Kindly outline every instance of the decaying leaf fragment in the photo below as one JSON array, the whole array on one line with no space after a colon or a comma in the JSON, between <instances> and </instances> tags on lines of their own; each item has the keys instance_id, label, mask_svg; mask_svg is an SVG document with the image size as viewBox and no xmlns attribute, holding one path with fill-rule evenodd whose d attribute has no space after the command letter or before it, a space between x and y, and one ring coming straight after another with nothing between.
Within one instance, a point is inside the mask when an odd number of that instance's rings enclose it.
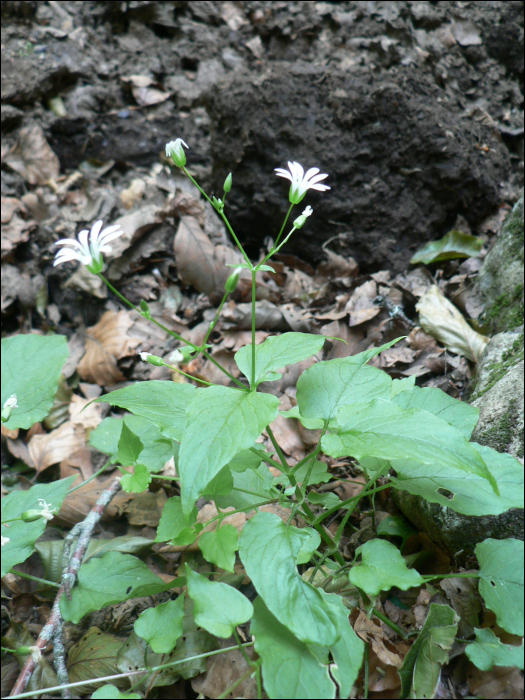
<instances>
[{"instance_id":1,"label":"decaying leaf fragment","mask_svg":"<svg viewBox=\"0 0 525 700\"><path fill-rule=\"evenodd\" d=\"M415 307L419 314L421 327L445 346L448 350L464 356L476 363L490 339L478 333L472 329L458 310L441 293L437 285L433 285L421 298Z\"/></svg>"}]
</instances>

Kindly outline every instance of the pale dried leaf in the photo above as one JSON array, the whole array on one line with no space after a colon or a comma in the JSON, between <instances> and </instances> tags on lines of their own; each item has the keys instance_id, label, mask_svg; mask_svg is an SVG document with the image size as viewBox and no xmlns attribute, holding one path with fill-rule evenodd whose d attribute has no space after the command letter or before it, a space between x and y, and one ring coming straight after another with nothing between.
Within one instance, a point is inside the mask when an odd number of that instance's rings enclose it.
<instances>
[{"instance_id":1,"label":"pale dried leaf","mask_svg":"<svg viewBox=\"0 0 525 700\"><path fill-rule=\"evenodd\" d=\"M28 447L29 453L37 471L40 472L52 465L62 462L67 456L84 446L86 437L85 431L75 426L71 421L67 421L58 428L49 433L35 435L29 440Z\"/></svg>"},{"instance_id":2,"label":"pale dried leaf","mask_svg":"<svg viewBox=\"0 0 525 700\"><path fill-rule=\"evenodd\" d=\"M2 226L1 237L1 255L3 257L13 250L17 246L21 243L26 242L29 238L31 231L36 228L36 224L33 220L25 221L16 214L14 214L9 223Z\"/></svg>"},{"instance_id":3,"label":"pale dried leaf","mask_svg":"<svg viewBox=\"0 0 525 700\"><path fill-rule=\"evenodd\" d=\"M470 662L467 674L467 683L472 697L489 698L499 700L521 700L524 696L524 681L523 672L514 667L500 667L496 666L490 671L481 671Z\"/></svg>"},{"instance_id":4,"label":"pale dried leaf","mask_svg":"<svg viewBox=\"0 0 525 700\"><path fill-rule=\"evenodd\" d=\"M128 330L136 319L136 314L132 317L133 312L119 311L121 312L108 311L102 317L99 323L88 329L88 337L86 341L86 353L78 365L77 370L84 381L110 386L120 381L124 381L124 377L117 366L117 359L134 354L136 348L142 340L128 336Z\"/></svg>"},{"instance_id":5,"label":"pale dried leaf","mask_svg":"<svg viewBox=\"0 0 525 700\"><path fill-rule=\"evenodd\" d=\"M240 650L235 648L234 650L210 658L207 665L207 671L192 680L192 689L203 697L214 699L222 697L231 697L231 695L223 696L223 693L249 670L249 666ZM258 697L256 680L254 675L238 684L234 691L234 696L250 700ZM227 648L235 645L235 639L219 640L219 648ZM254 647L247 647L246 652L250 658L254 657Z\"/></svg>"},{"instance_id":6,"label":"pale dried leaf","mask_svg":"<svg viewBox=\"0 0 525 700\"><path fill-rule=\"evenodd\" d=\"M399 655L389 650L386 645L388 641L382 628L369 619L363 611L360 611L354 626L355 633L364 641L370 643L373 650L380 662L388 666L393 666L399 669L402 665L402 660Z\"/></svg>"},{"instance_id":7,"label":"pale dried leaf","mask_svg":"<svg viewBox=\"0 0 525 700\"><path fill-rule=\"evenodd\" d=\"M244 261L240 252L223 245L214 246L195 218L188 216L182 216L174 242L174 250L176 258L179 276L183 282L192 286L198 291L210 295L217 291L222 292L226 281L233 271L233 268L226 267L227 264L236 264ZM243 277L250 271L243 271Z\"/></svg>"},{"instance_id":8,"label":"pale dried leaf","mask_svg":"<svg viewBox=\"0 0 525 700\"><path fill-rule=\"evenodd\" d=\"M99 403L92 403L88 406L91 400L83 398L77 395L73 395L70 402L69 407L71 418L71 423L76 426L85 430L88 436L90 431L96 428L102 420L104 411L103 405Z\"/></svg>"},{"instance_id":9,"label":"pale dried leaf","mask_svg":"<svg viewBox=\"0 0 525 700\"><path fill-rule=\"evenodd\" d=\"M91 460L91 450L87 447L82 447L66 457L60 464L60 478L66 478L70 476L76 475L78 476L77 480L72 483L75 487L92 476L93 472L93 468Z\"/></svg>"},{"instance_id":10,"label":"pale dried leaf","mask_svg":"<svg viewBox=\"0 0 525 700\"><path fill-rule=\"evenodd\" d=\"M355 289L346 305L345 310L350 316L349 326L356 326L373 318L379 314L381 310L379 306L375 305L373 300L377 295L377 285L375 281L370 280Z\"/></svg>"},{"instance_id":11,"label":"pale dried leaf","mask_svg":"<svg viewBox=\"0 0 525 700\"><path fill-rule=\"evenodd\" d=\"M419 313L421 327L445 346L448 350L464 356L473 361L477 362L490 339L478 333L471 328L457 309L442 295L437 286L433 285L419 301L416 308Z\"/></svg>"},{"instance_id":12,"label":"pale dried leaf","mask_svg":"<svg viewBox=\"0 0 525 700\"><path fill-rule=\"evenodd\" d=\"M14 197L7 197L1 196L1 223L4 224L8 223L12 218L15 213L20 212L23 214L27 213L26 207L25 207L23 202L19 199Z\"/></svg>"},{"instance_id":13,"label":"pale dried leaf","mask_svg":"<svg viewBox=\"0 0 525 700\"><path fill-rule=\"evenodd\" d=\"M42 185L51 180L55 180L59 177L60 167L59 160L49 145L40 126L34 126L20 129L18 142L15 146L6 156L3 161L22 176L30 185Z\"/></svg>"},{"instance_id":14,"label":"pale dried leaf","mask_svg":"<svg viewBox=\"0 0 525 700\"><path fill-rule=\"evenodd\" d=\"M98 298L103 299L107 298L108 294L108 289L104 282L97 276L88 271L87 267L81 264L72 274L66 282L64 287L81 291L92 295Z\"/></svg>"},{"instance_id":15,"label":"pale dried leaf","mask_svg":"<svg viewBox=\"0 0 525 700\"><path fill-rule=\"evenodd\" d=\"M133 179L128 188L124 189L120 194L121 201L125 209L131 209L135 203L142 199L142 197L146 188L146 183L144 179L140 178Z\"/></svg>"}]
</instances>

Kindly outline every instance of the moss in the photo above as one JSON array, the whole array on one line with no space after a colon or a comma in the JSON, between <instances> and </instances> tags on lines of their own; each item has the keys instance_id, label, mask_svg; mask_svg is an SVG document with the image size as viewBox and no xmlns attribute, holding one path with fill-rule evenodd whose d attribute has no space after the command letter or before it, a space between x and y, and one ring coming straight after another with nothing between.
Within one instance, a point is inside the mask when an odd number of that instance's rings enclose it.
<instances>
[{"instance_id":1,"label":"moss","mask_svg":"<svg viewBox=\"0 0 525 700\"><path fill-rule=\"evenodd\" d=\"M488 368L490 372L487 382L484 388L477 392L475 387L469 401L474 401L482 396L494 386L507 372L511 367L524 358L524 335L522 332L515 340L510 348L503 353L500 363L492 363Z\"/></svg>"},{"instance_id":2,"label":"moss","mask_svg":"<svg viewBox=\"0 0 525 700\"><path fill-rule=\"evenodd\" d=\"M484 320L489 323L496 321L501 322L502 317L505 317L505 326L509 331L519 326L523 323L524 310L523 297L524 286L522 282L516 285L512 295L508 294L502 294L497 297L492 305L486 309L484 316Z\"/></svg>"},{"instance_id":3,"label":"moss","mask_svg":"<svg viewBox=\"0 0 525 700\"><path fill-rule=\"evenodd\" d=\"M483 431L476 439L500 452L508 452L510 446L513 438L513 428L515 427L518 417L517 399L510 400L508 409L498 422L498 424ZM518 453L518 457L523 457L523 446L521 446Z\"/></svg>"}]
</instances>

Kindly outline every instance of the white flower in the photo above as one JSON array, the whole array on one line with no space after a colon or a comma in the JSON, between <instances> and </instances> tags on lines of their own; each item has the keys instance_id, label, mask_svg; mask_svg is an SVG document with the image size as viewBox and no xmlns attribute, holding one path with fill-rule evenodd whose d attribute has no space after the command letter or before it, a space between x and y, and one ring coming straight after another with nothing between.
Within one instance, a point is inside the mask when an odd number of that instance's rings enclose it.
<instances>
[{"instance_id":1,"label":"white flower","mask_svg":"<svg viewBox=\"0 0 525 700\"><path fill-rule=\"evenodd\" d=\"M1 546L2 546L10 542L10 538L6 537L5 538L2 534L1 537Z\"/></svg>"},{"instance_id":2,"label":"white flower","mask_svg":"<svg viewBox=\"0 0 525 700\"><path fill-rule=\"evenodd\" d=\"M172 158L175 164L179 167L183 167L186 163L186 157L182 145L189 150L189 147L182 139L178 138L174 141L170 142L166 144L166 156Z\"/></svg>"},{"instance_id":3,"label":"white flower","mask_svg":"<svg viewBox=\"0 0 525 700\"><path fill-rule=\"evenodd\" d=\"M275 171L279 177L283 177L291 181L289 197L290 202L297 205L304 197L308 189L314 189L320 191L325 191L332 188L324 184L317 184L328 176L328 174L320 174L319 168L310 168L305 174L302 166L296 162L288 162L289 171L281 168L276 168Z\"/></svg>"},{"instance_id":4,"label":"white flower","mask_svg":"<svg viewBox=\"0 0 525 700\"><path fill-rule=\"evenodd\" d=\"M12 394L5 402L3 406L4 409L7 408L13 409L18 407L16 394Z\"/></svg>"},{"instance_id":5,"label":"white flower","mask_svg":"<svg viewBox=\"0 0 525 700\"><path fill-rule=\"evenodd\" d=\"M48 521L53 519L56 509L52 508L52 504L47 504L44 499L40 498L38 501L39 505L42 509L40 512L40 516Z\"/></svg>"},{"instance_id":6,"label":"white flower","mask_svg":"<svg viewBox=\"0 0 525 700\"><path fill-rule=\"evenodd\" d=\"M147 362L148 362L148 357L152 354L148 352L141 352L139 353L142 361Z\"/></svg>"},{"instance_id":7,"label":"white flower","mask_svg":"<svg viewBox=\"0 0 525 700\"><path fill-rule=\"evenodd\" d=\"M111 241L122 235L124 232L118 224L107 227L101 231L103 221L99 220L92 226L91 231L83 230L78 234L78 241L74 239L62 239L56 242L55 245L71 246L72 249L66 248L59 250L55 257L54 266L70 261L77 260L86 265L89 271L95 274L101 271L103 266L102 253L110 253L112 249L108 244Z\"/></svg>"},{"instance_id":8,"label":"white flower","mask_svg":"<svg viewBox=\"0 0 525 700\"><path fill-rule=\"evenodd\" d=\"M294 221L294 228L296 229L300 229L304 224L306 220L313 212L312 208L308 205L304 210L302 214Z\"/></svg>"}]
</instances>

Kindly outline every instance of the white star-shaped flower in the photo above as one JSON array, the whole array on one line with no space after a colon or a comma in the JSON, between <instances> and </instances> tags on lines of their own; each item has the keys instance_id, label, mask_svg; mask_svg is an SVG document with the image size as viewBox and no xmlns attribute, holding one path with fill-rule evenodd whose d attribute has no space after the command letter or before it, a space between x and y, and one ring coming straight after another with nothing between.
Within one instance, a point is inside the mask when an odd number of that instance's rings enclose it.
<instances>
[{"instance_id":1,"label":"white star-shaped flower","mask_svg":"<svg viewBox=\"0 0 525 700\"><path fill-rule=\"evenodd\" d=\"M111 241L122 235L124 232L118 224L107 227L102 230L103 221L99 220L92 227L90 231L86 230L82 230L78 236L78 240L72 239L62 239L56 242L55 245L72 246L60 249L55 257L54 266L70 261L77 260L86 265L89 271L96 274L102 270L103 264L102 253L110 253L112 249L108 244Z\"/></svg>"},{"instance_id":2,"label":"white star-shaped flower","mask_svg":"<svg viewBox=\"0 0 525 700\"><path fill-rule=\"evenodd\" d=\"M3 406L4 410L6 408L10 408L10 409L18 407L16 394L12 394L5 402Z\"/></svg>"},{"instance_id":3,"label":"white star-shaped flower","mask_svg":"<svg viewBox=\"0 0 525 700\"><path fill-rule=\"evenodd\" d=\"M52 507L52 504L47 504L44 499L38 499L39 504L42 509L40 512L40 516L48 521L53 519L56 509Z\"/></svg>"},{"instance_id":4,"label":"white star-shaped flower","mask_svg":"<svg viewBox=\"0 0 525 700\"><path fill-rule=\"evenodd\" d=\"M183 167L186 163L186 156L183 149L183 145L187 150L189 147L182 139L178 138L176 140L171 142L167 143L165 149L166 153L166 157L171 157L176 165L179 167Z\"/></svg>"},{"instance_id":5,"label":"white star-shaped flower","mask_svg":"<svg viewBox=\"0 0 525 700\"><path fill-rule=\"evenodd\" d=\"M282 168L276 168L275 171L279 177L283 177L291 181L289 199L292 204L298 204L302 200L309 189L324 191L331 189L330 187L324 184L318 184L329 175L320 173L319 168L310 168L305 174L303 166L296 162L288 162L289 171Z\"/></svg>"}]
</instances>

